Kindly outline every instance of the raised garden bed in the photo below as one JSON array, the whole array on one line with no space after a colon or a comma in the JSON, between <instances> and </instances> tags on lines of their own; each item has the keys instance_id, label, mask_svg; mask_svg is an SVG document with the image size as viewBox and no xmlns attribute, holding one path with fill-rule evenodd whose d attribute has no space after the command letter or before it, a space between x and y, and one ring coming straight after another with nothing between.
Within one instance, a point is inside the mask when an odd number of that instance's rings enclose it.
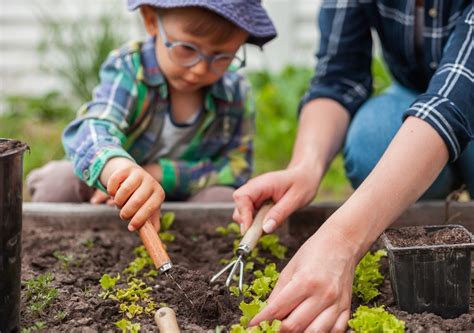
<instances>
[{"instance_id":1,"label":"raised garden bed","mask_svg":"<svg viewBox=\"0 0 474 333\"><path fill-rule=\"evenodd\" d=\"M125 280L124 270L136 257L133 250L141 244L138 235L127 232L125 224L118 219L116 210L105 206L24 204L22 280L26 281L49 272L54 276L50 284L57 292L50 305L38 314L31 311L31 301L27 301L27 284L22 285L21 327L28 328L40 322L44 323L45 328L60 331L94 331L117 330L114 323L123 318L116 301L99 297L102 290L99 280L105 272L113 276L120 272ZM219 325L229 326L238 322L241 315L239 308L239 298L229 294L222 283L212 286L208 284L210 277L221 268L220 259L231 258L233 236L222 236L215 231L216 227L228 225L232 211L232 205L211 205L167 204L164 210L176 212L176 221L171 231L177 238L168 244L170 257L175 265L172 273L196 305L191 307L181 293L164 277L156 277L153 282L143 275L147 270L137 275L152 285L151 297L157 304L164 303L175 309L181 329L195 332L213 330ZM430 329L449 330L474 330L474 314L472 299L469 313L454 319L444 319L432 314L422 314L410 315L397 309L391 289L386 258L382 260L382 272L385 276L381 289L381 295L371 301L369 306L384 304L387 310L406 322L405 329L423 331ZM290 227L280 231L281 242L289 248L287 259L293 254L309 233L317 228L336 207L331 205L309 207L297 213L291 218ZM416 216L435 214L432 211L444 212L443 204L432 206L416 206L409 210L399 224L413 224L420 223ZM456 204L450 208L455 219L464 218L464 225L473 230L474 206L470 204ZM141 315L141 330L157 330L152 316ZM279 260L268 254L261 255L277 263L278 269L282 268L288 259ZM353 310L362 302L358 298L353 297ZM248 280L253 274L246 274ZM431 224L441 224L437 221Z\"/></svg>"}]
</instances>

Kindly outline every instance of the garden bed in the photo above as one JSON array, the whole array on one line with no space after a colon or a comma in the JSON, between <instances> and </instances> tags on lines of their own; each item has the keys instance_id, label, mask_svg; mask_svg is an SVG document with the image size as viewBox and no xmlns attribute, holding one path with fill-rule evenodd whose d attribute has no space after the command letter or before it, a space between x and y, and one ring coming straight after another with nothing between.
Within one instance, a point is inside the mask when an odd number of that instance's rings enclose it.
<instances>
[{"instance_id":1,"label":"garden bed","mask_svg":"<svg viewBox=\"0 0 474 333\"><path fill-rule=\"evenodd\" d=\"M125 285L123 270L137 257L133 250L141 244L138 235L129 233L117 217L117 211L106 207L91 207L87 205L66 205L46 206L25 204L23 236L22 280L26 281L48 272L55 276L50 285L58 291L50 306L39 314L32 312L26 296L26 284L22 285L21 327L26 328L43 321L46 329L54 329L58 331L100 331L117 329L114 323L123 318L116 301L98 296L102 291L99 281L104 273L114 276L119 272ZM166 205L167 210L176 212L176 221L171 231L177 238L168 244L169 254L175 266L171 272L193 301L194 307L190 306L182 294L164 277L146 277L146 270L136 274L152 287L151 298L159 305L164 303L175 309L181 329L195 332L213 330L219 325L229 326L240 321L239 297L231 296L221 283L211 286L207 283L211 276L221 268L220 259L232 257L233 235L223 236L215 231L217 226L226 226L230 221L232 207L224 205L211 206L175 205ZM431 314L410 315L398 310L392 296L386 259L382 259L382 271L385 277L380 294L374 303L386 305L387 310L406 322L406 328L413 331L425 331L429 329L465 331L474 329L474 310L470 307L470 312L455 319L444 319ZM313 228L324 216L322 209L312 207L301 212L301 226L296 222L297 214L292 218L292 228L280 230L281 242L289 248L287 258L291 257L303 240L302 233L294 231L301 230L313 211L314 220ZM142 330L157 330L151 316L142 315L140 321ZM288 260L279 260L268 254L261 255L276 263L280 271ZM354 297L353 310L361 302ZM469 208L462 207L464 213L474 212ZM246 273L246 279L253 278L252 274ZM329 211L335 207L326 207L323 211Z\"/></svg>"}]
</instances>

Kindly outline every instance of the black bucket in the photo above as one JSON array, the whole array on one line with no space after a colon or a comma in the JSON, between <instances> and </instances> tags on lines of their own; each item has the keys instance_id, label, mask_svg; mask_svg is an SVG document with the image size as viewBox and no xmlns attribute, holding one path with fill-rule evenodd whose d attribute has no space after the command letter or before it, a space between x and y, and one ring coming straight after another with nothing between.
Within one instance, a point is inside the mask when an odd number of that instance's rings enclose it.
<instances>
[{"instance_id":1,"label":"black bucket","mask_svg":"<svg viewBox=\"0 0 474 333\"><path fill-rule=\"evenodd\" d=\"M445 225L443 226L424 226L426 232L431 232L446 228L462 228L470 237L472 242L463 244L431 245L404 247L395 247L384 232L381 237L388 252L391 283L394 295L400 309L409 313L431 312L445 318L454 318L468 312L471 292L471 251L474 247L473 237L469 231L460 225Z\"/></svg>"},{"instance_id":2,"label":"black bucket","mask_svg":"<svg viewBox=\"0 0 474 333\"><path fill-rule=\"evenodd\" d=\"M23 154L28 147L25 143L16 140L4 139L0 139L0 333L19 332L20 300L21 278L21 259L20 255L21 247L22 215L22 185L23 163Z\"/></svg>"}]
</instances>

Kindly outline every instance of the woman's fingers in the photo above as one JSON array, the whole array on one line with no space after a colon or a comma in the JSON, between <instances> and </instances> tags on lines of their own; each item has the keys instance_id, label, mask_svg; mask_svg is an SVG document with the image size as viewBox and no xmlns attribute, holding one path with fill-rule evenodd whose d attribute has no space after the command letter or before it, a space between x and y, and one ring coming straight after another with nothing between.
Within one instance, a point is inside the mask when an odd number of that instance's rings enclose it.
<instances>
[{"instance_id":1,"label":"woman's fingers","mask_svg":"<svg viewBox=\"0 0 474 333\"><path fill-rule=\"evenodd\" d=\"M350 309L347 309L340 313L338 318L335 324L330 332L333 333L341 333L346 332L347 324L350 318Z\"/></svg>"},{"instance_id":2,"label":"woman's fingers","mask_svg":"<svg viewBox=\"0 0 474 333\"><path fill-rule=\"evenodd\" d=\"M264 218L263 229L266 233L272 233L286 221L290 214L303 205L300 201L300 197L298 191L293 186L280 198L274 198L275 205L270 209Z\"/></svg>"}]
</instances>

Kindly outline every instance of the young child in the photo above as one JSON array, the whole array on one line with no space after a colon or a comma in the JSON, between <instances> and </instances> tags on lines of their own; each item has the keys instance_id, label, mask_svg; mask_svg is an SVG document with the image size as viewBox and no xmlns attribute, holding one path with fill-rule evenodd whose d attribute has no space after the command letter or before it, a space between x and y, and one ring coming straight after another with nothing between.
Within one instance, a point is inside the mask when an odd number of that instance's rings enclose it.
<instances>
[{"instance_id":1,"label":"young child","mask_svg":"<svg viewBox=\"0 0 474 333\"><path fill-rule=\"evenodd\" d=\"M150 37L145 43L133 42L113 52L102 66L99 85L94 91L93 100L81 108L78 117L64 131L63 142L69 161L54 161L29 175L27 182L33 201L68 202L90 201L96 203L107 201L120 207L120 217L130 221L128 230L136 230L149 218L158 228L159 222L159 208L165 197L172 200L231 201L233 190L247 181L252 171L252 138L254 126L254 112L248 85L240 75L228 70L229 66L240 67L245 66L245 57L239 58L236 53L246 42L262 46L276 36L275 28L258 0L235 0L231 2L212 0L128 0L129 10L140 8L145 28Z\"/></svg>"}]
</instances>

